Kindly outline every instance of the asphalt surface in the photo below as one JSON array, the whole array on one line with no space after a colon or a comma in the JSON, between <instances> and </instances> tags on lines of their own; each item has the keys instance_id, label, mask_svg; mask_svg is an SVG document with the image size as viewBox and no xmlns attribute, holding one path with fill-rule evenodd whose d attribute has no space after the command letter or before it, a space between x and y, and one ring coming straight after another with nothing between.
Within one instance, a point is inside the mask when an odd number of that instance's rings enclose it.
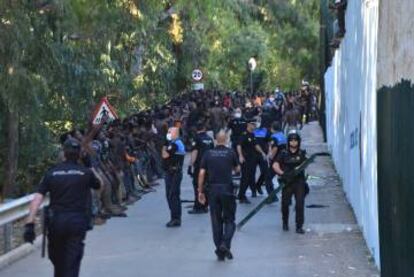
<instances>
[{"instance_id":1,"label":"asphalt surface","mask_svg":"<svg viewBox=\"0 0 414 277\"><path fill-rule=\"evenodd\" d=\"M165 224L168 220L168 210L164 193L164 183L157 187L157 192L146 195L127 210L128 218L115 218L108 221L105 225L97 227L89 233L86 242L86 248L81 270L81 277L109 276L114 277L151 276L198 276L247 276L315 277L338 276L369 277L380 276L373 263L349 205L345 198L340 182L329 157L320 157L309 169L311 192L306 201L305 222L306 235L299 235L294 232L294 210L292 205L290 232L282 232L280 203L267 206L259 213L234 237L232 250L235 257L233 261L219 262L215 258L209 215L187 215L188 204L184 204L182 228L172 229L165 228ZM0 271L1 277L46 276L53 276L53 269L49 260L40 258L40 249L31 255ZM326 145L322 143L321 130L315 122L305 126L303 133L304 138L303 146L311 153L326 150ZM191 200L193 193L189 177L185 176L182 186L182 198ZM264 197L252 198L253 205L238 205L237 218L240 219Z\"/></svg>"}]
</instances>

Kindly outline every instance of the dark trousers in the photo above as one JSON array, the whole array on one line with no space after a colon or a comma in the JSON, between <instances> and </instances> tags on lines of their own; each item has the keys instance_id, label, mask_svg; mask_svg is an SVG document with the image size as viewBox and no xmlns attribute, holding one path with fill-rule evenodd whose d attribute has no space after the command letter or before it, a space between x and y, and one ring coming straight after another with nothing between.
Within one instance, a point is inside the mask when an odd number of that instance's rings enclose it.
<instances>
[{"instance_id":1,"label":"dark trousers","mask_svg":"<svg viewBox=\"0 0 414 277\"><path fill-rule=\"evenodd\" d=\"M255 188L258 189L264 184L267 178L269 171L269 166L267 161L261 157L257 157L257 164L259 165L260 171L260 175L258 180L255 185Z\"/></svg>"},{"instance_id":2,"label":"dark trousers","mask_svg":"<svg viewBox=\"0 0 414 277\"><path fill-rule=\"evenodd\" d=\"M273 183L272 181L276 174L270 165L268 168L266 179L265 182L266 190L268 194L272 193L274 189Z\"/></svg>"},{"instance_id":3,"label":"dark trousers","mask_svg":"<svg viewBox=\"0 0 414 277\"><path fill-rule=\"evenodd\" d=\"M78 213L68 213L54 216L49 225L48 232L48 246L49 258L54 266L54 277L75 277L79 276L80 266L84 251L84 240L86 236L87 223L88 219L85 215Z\"/></svg>"},{"instance_id":4,"label":"dark trousers","mask_svg":"<svg viewBox=\"0 0 414 277\"><path fill-rule=\"evenodd\" d=\"M242 164L241 175L240 187L238 197L240 199L245 199L246 197L246 192L249 185L253 193L254 190L255 192L255 177L256 165L256 161L255 157L245 157L246 159L244 163Z\"/></svg>"},{"instance_id":5,"label":"dark trousers","mask_svg":"<svg viewBox=\"0 0 414 277\"><path fill-rule=\"evenodd\" d=\"M135 190L134 180L133 177L132 172L130 168L127 168L123 170L123 180L127 195L128 196L132 194Z\"/></svg>"},{"instance_id":6,"label":"dark trousers","mask_svg":"<svg viewBox=\"0 0 414 277\"><path fill-rule=\"evenodd\" d=\"M235 230L236 226L235 221L236 205L235 196L228 192L223 192L215 190L213 185L209 194L210 202L210 212L212 225L213 237L215 245L217 249L223 244L230 249L231 247L231 243Z\"/></svg>"},{"instance_id":7,"label":"dark trousers","mask_svg":"<svg viewBox=\"0 0 414 277\"><path fill-rule=\"evenodd\" d=\"M237 150L237 144L239 140L239 138L232 138L231 141L231 145L234 152L236 156L237 160L238 162L239 160L239 156Z\"/></svg>"},{"instance_id":8,"label":"dark trousers","mask_svg":"<svg viewBox=\"0 0 414 277\"><path fill-rule=\"evenodd\" d=\"M171 215L171 219L174 219L181 220L181 216L182 212L180 194L181 190L181 186L182 176L183 178L182 170L176 170L178 171L174 171L166 172L165 176L166 192L166 196Z\"/></svg>"},{"instance_id":9,"label":"dark trousers","mask_svg":"<svg viewBox=\"0 0 414 277\"><path fill-rule=\"evenodd\" d=\"M207 209L208 205L208 204L207 200L206 203L204 205L199 202L198 199L198 179L199 169L197 168L195 168L193 174L193 182L194 194L195 200L193 208L194 210L198 210Z\"/></svg>"},{"instance_id":10,"label":"dark trousers","mask_svg":"<svg viewBox=\"0 0 414 277\"><path fill-rule=\"evenodd\" d=\"M296 227L301 228L304 222L304 212L305 190L306 186L305 182L298 182L287 185L282 191L282 207L281 205L282 213L282 219L284 224L288 224L289 220L289 208L291 204L291 200L293 195L295 198L296 224Z\"/></svg>"}]
</instances>

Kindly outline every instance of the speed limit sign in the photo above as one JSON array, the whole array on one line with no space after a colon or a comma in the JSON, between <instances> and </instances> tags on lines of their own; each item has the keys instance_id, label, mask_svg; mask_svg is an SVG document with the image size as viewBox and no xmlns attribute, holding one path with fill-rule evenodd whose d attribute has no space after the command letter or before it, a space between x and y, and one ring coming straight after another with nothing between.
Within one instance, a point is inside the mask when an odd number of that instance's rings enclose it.
<instances>
[{"instance_id":1,"label":"speed limit sign","mask_svg":"<svg viewBox=\"0 0 414 277\"><path fill-rule=\"evenodd\" d=\"M199 81L203 78L203 74L201 70L197 69L194 69L192 73L192 79L195 81Z\"/></svg>"}]
</instances>

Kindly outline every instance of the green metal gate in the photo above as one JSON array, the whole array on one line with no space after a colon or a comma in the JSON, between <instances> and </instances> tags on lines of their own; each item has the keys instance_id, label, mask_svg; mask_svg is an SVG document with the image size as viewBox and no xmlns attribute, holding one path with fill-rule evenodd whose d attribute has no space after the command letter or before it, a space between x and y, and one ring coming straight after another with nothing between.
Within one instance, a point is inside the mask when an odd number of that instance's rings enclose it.
<instances>
[{"instance_id":1,"label":"green metal gate","mask_svg":"<svg viewBox=\"0 0 414 277\"><path fill-rule=\"evenodd\" d=\"M408 81L404 81L393 87L384 87L378 91L377 115L378 121L378 184L380 251L382 277L414 277L414 120L414 86Z\"/></svg>"}]
</instances>

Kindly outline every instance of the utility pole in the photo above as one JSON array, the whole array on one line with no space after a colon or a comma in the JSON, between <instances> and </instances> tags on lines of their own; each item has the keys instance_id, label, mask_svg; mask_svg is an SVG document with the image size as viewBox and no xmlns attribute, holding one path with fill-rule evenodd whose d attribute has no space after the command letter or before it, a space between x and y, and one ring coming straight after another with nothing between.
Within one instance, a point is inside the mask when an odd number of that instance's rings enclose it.
<instances>
[{"instance_id":1,"label":"utility pole","mask_svg":"<svg viewBox=\"0 0 414 277\"><path fill-rule=\"evenodd\" d=\"M255 69L257 65L257 63L254 57L251 57L248 62L250 73L250 85L251 95L253 95L253 72Z\"/></svg>"}]
</instances>

